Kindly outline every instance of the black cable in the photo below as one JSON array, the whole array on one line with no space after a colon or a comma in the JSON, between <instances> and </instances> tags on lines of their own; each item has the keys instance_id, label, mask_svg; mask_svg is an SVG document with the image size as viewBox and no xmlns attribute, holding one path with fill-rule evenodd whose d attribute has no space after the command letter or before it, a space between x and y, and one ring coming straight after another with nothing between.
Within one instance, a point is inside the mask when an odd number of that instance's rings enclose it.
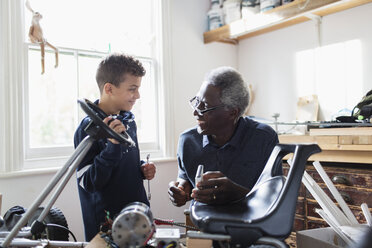
<instances>
[{"instance_id":1,"label":"black cable","mask_svg":"<svg viewBox=\"0 0 372 248\"><path fill-rule=\"evenodd\" d=\"M77 241L77 240L75 236L69 229L64 226L56 224L50 223L49 224L48 222L47 227L55 227L60 228L64 230L69 232L73 238L76 243Z\"/></svg>"}]
</instances>

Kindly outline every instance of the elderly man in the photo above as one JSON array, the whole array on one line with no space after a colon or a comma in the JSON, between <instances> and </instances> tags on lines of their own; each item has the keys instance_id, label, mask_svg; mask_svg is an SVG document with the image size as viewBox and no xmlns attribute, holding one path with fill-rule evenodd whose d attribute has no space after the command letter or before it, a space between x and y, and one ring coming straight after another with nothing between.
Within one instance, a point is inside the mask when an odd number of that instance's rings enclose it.
<instances>
[{"instance_id":1,"label":"elderly man","mask_svg":"<svg viewBox=\"0 0 372 248\"><path fill-rule=\"evenodd\" d=\"M208 204L223 204L243 198L252 188L260 175L274 147L278 142L278 137L274 130L267 125L253 121L247 117L241 117L248 105L249 93L241 75L234 69L230 67L221 67L213 70L207 75L196 96L190 100L190 104L194 111L193 113L197 121L197 127L187 130L180 135L178 147L178 161L179 169L177 181L170 182L168 190L169 198L175 206L182 206L191 199ZM199 165L205 166L202 181L195 185L195 176Z\"/></svg>"}]
</instances>

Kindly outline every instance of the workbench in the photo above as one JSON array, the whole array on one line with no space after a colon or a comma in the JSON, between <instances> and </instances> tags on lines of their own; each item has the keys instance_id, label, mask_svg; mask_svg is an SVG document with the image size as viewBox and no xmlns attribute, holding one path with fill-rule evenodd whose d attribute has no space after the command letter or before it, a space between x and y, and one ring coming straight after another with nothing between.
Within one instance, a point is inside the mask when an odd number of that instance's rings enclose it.
<instances>
[{"instance_id":1,"label":"workbench","mask_svg":"<svg viewBox=\"0 0 372 248\"><path fill-rule=\"evenodd\" d=\"M372 127L350 127L348 128L322 128L310 129L306 135L279 135L279 139L280 143L316 143L321 147L322 152L314 155L309 158L309 163L306 170L323 189L331 196L326 186L312 165L312 161L320 161L323 167L356 217L359 223L366 223L360 207L361 203L366 202L372 211ZM320 208L318 204L302 184L299 194L293 231L324 227L328 226L324 220L315 212L315 208ZM292 247L296 247L295 240L295 233L293 232L289 242ZM283 164L284 173L288 173L288 164Z\"/></svg>"}]
</instances>

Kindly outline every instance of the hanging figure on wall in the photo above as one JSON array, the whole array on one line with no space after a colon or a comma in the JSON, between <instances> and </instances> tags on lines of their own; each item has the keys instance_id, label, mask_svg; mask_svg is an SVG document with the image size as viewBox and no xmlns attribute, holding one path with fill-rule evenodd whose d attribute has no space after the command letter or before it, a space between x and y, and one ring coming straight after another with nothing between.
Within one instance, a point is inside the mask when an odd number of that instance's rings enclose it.
<instances>
[{"instance_id":1,"label":"hanging figure on wall","mask_svg":"<svg viewBox=\"0 0 372 248\"><path fill-rule=\"evenodd\" d=\"M39 44L40 45L41 53L41 62L42 70L41 74L44 74L45 70L45 65L44 61L45 53L45 45L46 45L52 48L55 52L55 67L58 67L58 49L49 43L43 36L43 32L39 22L42 18L42 16L39 12L35 12L31 7L29 1L30 0L26 0L26 6L32 13L33 14L31 26L29 30L29 36L31 43Z\"/></svg>"}]
</instances>

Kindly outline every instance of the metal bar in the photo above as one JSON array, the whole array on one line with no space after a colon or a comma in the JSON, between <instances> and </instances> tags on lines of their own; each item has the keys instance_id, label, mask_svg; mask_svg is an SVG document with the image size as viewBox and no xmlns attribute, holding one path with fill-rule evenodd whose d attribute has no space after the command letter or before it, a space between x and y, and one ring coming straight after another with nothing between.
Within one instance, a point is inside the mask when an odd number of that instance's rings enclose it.
<instances>
[{"instance_id":1,"label":"metal bar","mask_svg":"<svg viewBox=\"0 0 372 248\"><path fill-rule=\"evenodd\" d=\"M89 136L87 136L79 145L74 152L70 158L66 163L57 173L52 179L45 189L42 192L34 202L28 210L17 223L13 228L9 234L5 239L1 245L1 247L7 247L10 243L12 239L16 236L21 228L24 227L31 216L45 199L68 169L73 162L78 157L80 153L84 152L85 154L89 150L95 139Z\"/></svg>"},{"instance_id":2,"label":"metal bar","mask_svg":"<svg viewBox=\"0 0 372 248\"><path fill-rule=\"evenodd\" d=\"M81 152L73 162L71 165L67 174L56 190L53 194L47 205L45 207L40 215L37 220L37 221L42 222L48 214L50 210L70 179L73 174L80 163L83 159L90 148L90 146L89 146Z\"/></svg>"},{"instance_id":3,"label":"metal bar","mask_svg":"<svg viewBox=\"0 0 372 248\"><path fill-rule=\"evenodd\" d=\"M22 238L31 237L32 233L31 235L30 229L29 227L27 231L22 231L22 230L18 232L17 236L18 238ZM5 238L8 234L9 236L10 231L1 231L0 234L0 238Z\"/></svg>"},{"instance_id":4,"label":"metal bar","mask_svg":"<svg viewBox=\"0 0 372 248\"><path fill-rule=\"evenodd\" d=\"M60 241L40 240L33 240L21 238L17 238L13 240L12 240L10 244L11 247L73 247L80 248L84 247L89 244L86 242L80 242Z\"/></svg>"},{"instance_id":5,"label":"metal bar","mask_svg":"<svg viewBox=\"0 0 372 248\"><path fill-rule=\"evenodd\" d=\"M186 237L198 239L210 239L220 241L229 241L231 240L231 236L230 235L216 234L205 233L198 231L187 231Z\"/></svg>"},{"instance_id":6,"label":"metal bar","mask_svg":"<svg viewBox=\"0 0 372 248\"><path fill-rule=\"evenodd\" d=\"M256 245L266 245L273 246L277 248L287 248L287 245L280 240L272 237L261 237L254 243L254 247Z\"/></svg>"}]
</instances>

